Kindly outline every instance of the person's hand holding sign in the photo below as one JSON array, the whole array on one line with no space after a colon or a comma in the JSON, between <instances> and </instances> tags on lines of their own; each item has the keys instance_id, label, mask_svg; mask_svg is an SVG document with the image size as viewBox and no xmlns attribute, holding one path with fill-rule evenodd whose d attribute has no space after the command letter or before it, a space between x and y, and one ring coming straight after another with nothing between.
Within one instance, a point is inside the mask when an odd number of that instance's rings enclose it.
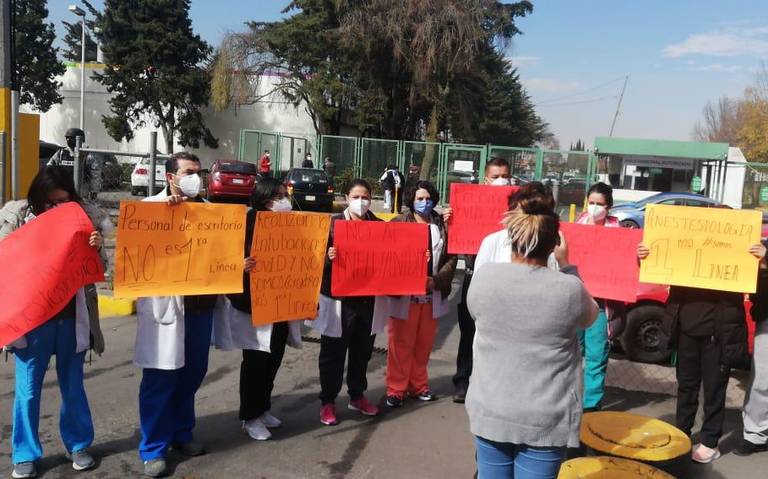
<instances>
[{"instance_id":1,"label":"person's hand holding sign","mask_svg":"<svg viewBox=\"0 0 768 479\"><path fill-rule=\"evenodd\" d=\"M244 261L244 272L246 273L250 273L254 268L256 264L256 260L255 259L251 257L247 257Z\"/></svg>"},{"instance_id":2,"label":"person's hand holding sign","mask_svg":"<svg viewBox=\"0 0 768 479\"><path fill-rule=\"evenodd\" d=\"M443 209L442 218L443 216L443 221L447 224L449 224L453 214L453 210L451 207L447 207Z\"/></svg>"},{"instance_id":3,"label":"person's hand holding sign","mask_svg":"<svg viewBox=\"0 0 768 479\"><path fill-rule=\"evenodd\" d=\"M640 243L637 248L637 256L638 260L644 260L648 257L650 253L650 249L646 246L644 244Z\"/></svg>"},{"instance_id":4,"label":"person's hand holding sign","mask_svg":"<svg viewBox=\"0 0 768 479\"><path fill-rule=\"evenodd\" d=\"M187 200L189 198L179 194L174 194L167 197L167 205L172 206L180 204Z\"/></svg>"},{"instance_id":5,"label":"person's hand holding sign","mask_svg":"<svg viewBox=\"0 0 768 479\"><path fill-rule=\"evenodd\" d=\"M100 249L103 243L103 238L100 232L96 231L94 231L90 234L89 239L89 245L97 249Z\"/></svg>"},{"instance_id":6,"label":"person's hand holding sign","mask_svg":"<svg viewBox=\"0 0 768 479\"><path fill-rule=\"evenodd\" d=\"M768 265L766 263L766 256L767 248L762 244L756 244L749 248L751 249L748 251L760 261L760 269L768 269Z\"/></svg>"},{"instance_id":7,"label":"person's hand holding sign","mask_svg":"<svg viewBox=\"0 0 768 479\"><path fill-rule=\"evenodd\" d=\"M332 261L336 259L337 255L337 251L335 247L330 247L328 250L328 258Z\"/></svg>"},{"instance_id":8,"label":"person's hand holding sign","mask_svg":"<svg viewBox=\"0 0 768 479\"><path fill-rule=\"evenodd\" d=\"M554 250L554 254L560 268L567 266L569 264L568 247L566 240L562 232L559 232L559 236L560 238L559 243Z\"/></svg>"}]
</instances>

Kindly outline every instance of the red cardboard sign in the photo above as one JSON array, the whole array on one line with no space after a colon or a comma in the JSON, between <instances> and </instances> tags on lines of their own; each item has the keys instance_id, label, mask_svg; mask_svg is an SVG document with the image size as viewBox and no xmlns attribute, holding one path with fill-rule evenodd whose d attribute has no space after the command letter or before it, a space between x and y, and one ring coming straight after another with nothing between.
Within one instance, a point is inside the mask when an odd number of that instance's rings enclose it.
<instances>
[{"instance_id":1,"label":"red cardboard sign","mask_svg":"<svg viewBox=\"0 0 768 479\"><path fill-rule=\"evenodd\" d=\"M78 203L70 202L50 210L24 225L0 242L0 299L0 345L7 345L44 323L63 309L81 286L104 280L103 265L96 249L88 245L89 236L95 227Z\"/></svg>"},{"instance_id":2,"label":"red cardboard sign","mask_svg":"<svg viewBox=\"0 0 768 479\"><path fill-rule=\"evenodd\" d=\"M587 289L593 297L621 301L629 303L635 302L639 281L639 267L637 259L637 247L642 239L642 230L638 229L619 228L569 223L561 223L560 228L565 236L569 252L569 262L577 266Z\"/></svg>"},{"instance_id":3,"label":"red cardboard sign","mask_svg":"<svg viewBox=\"0 0 768 479\"><path fill-rule=\"evenodd\" d=\"M508 197L518 190L518 186L500 186L451 183L450 202L453 213L449 226L448 243L448 253L455 254L477 254L482 241L486 236L503 228L501 222L508 209Z\"/></svg>"},{"instance_id":4,"label":"red cardboard sign","mask_svg":"<svg viewBox=\"0 0 768 479\"><path fill-rule=\"evenodd\" d=\"M429 241L428 226L423 224L391 222L353 221L338 220L334 224L333 244L337 251L337 256L332 265L332 281L331 288L333 296L423 295L426 291L427 265L426 253Z\"/></svg>"}]
</instances>

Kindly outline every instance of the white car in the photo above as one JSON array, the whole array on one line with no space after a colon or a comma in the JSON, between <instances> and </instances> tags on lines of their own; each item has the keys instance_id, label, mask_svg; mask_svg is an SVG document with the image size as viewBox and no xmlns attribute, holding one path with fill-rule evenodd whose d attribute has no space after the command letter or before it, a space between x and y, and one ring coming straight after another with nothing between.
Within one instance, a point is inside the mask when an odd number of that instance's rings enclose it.
<instances>
[{"instance_id":1,"label":"white car","mask_svg":"<svg viewBox=\"0 0 768 479\"><path fill-rule=\"evenodd\" d=\"M149 166L150 162L149 158L141 158L135 165L131 175L131 193L135 196L142 195L146 196L149 182ZM165 188L166 184L165 173L165 160L156 160L155 171L155 191Z\"/></svg>"}]
</instances>

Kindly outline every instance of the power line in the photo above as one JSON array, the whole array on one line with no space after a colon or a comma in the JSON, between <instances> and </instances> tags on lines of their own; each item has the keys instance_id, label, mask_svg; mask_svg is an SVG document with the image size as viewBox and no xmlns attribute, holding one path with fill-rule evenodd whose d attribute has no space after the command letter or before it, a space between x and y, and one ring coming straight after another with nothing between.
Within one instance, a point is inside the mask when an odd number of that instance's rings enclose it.
<instances>
[{"instance_id":1,"label":"power line","mask_svg":"<svg viewBox=\"0 0 768 479\"><path fill-rule=\"evenodd\" d=\"M567 99L580 96L584 94L598 89L603 88L618 81L624 80L625 76L622 76L592 87L582 90L566 95L560 97L548 99L543 100L542 103L547 103L556 102Z\"/></svg>"},{"instance_id":2,"label":"power line","mask_svg":"<svg viewBox=\"0 0 768 479\"><path fill-rule=\"evenodd\" d=\"M563 106L590 103L594 103L611 99L615 99L619 97L619 95L609 95L611 96L606 96L590 99L570 101L570 102L547 103L534 105L538 108L543 107Z\"/></svg>"}]
</instances>

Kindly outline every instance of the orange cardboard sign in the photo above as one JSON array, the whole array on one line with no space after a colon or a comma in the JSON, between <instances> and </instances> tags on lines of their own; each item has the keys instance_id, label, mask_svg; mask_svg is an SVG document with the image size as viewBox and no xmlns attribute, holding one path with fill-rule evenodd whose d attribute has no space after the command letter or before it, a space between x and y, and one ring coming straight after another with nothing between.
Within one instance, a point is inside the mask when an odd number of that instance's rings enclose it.
<instances>
[{"instance_id":1,"label":"orange cardboard sign","mask_svg":"<svg viewBox=\"0 0 768 479\"><path fill-rule=\"evenodd\" d=\"M312 319L316 318L331 219L327 214L296 212L273 212L261 211L257 214L251 254L256 264L250 274L252 319L255 326L297 319Z\"/></svg>"},{"instance_id":2,"label":"orange cardboard sign","mask_svg":"<svg viewBox=\"0 0 768 479\"><path fill-rule=\"evenodd\" d=\"M184 295L242 293L243 258L246 210L245 206L207 203L183 203L174 207L162 202L123 202L120 206L120 213L117 231L114 288L116 297L142 297Z\"/></svg>"}]
</instances>

